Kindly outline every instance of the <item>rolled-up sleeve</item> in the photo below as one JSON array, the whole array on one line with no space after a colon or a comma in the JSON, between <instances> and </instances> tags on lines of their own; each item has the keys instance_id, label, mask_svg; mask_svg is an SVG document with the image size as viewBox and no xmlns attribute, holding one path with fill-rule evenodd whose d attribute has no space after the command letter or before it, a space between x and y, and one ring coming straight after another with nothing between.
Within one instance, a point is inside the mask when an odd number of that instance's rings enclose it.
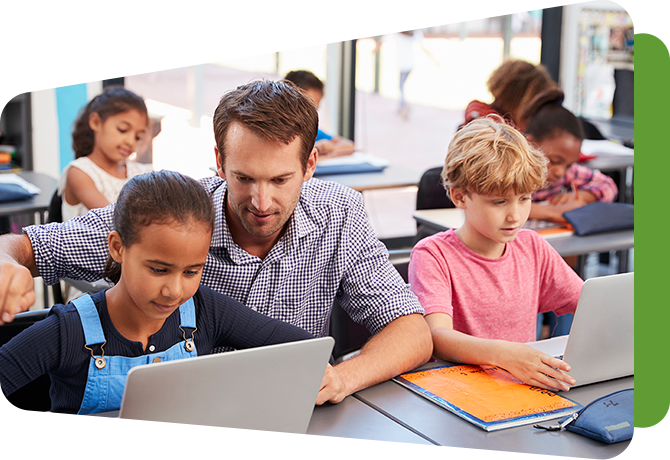
<instances>
[{"instance_id":1,"label":"rolled-up sleeve","mask_svg":"<svg viewBox=\"0 0 670 460\"><path fill-rule=\"evenodd\" d=\"M342 290L338 299L342 307L354 321L364 324L374 335L392 321L400 317L415 313L423 314L424 311L415 295L389 260L387 249L376 237L365 215L364 207L361 197L351 209L342 240L346 247L350 262L342 281Z\"/></svg>"},{"instance_id":2,"label":"rolled-up sleeve","mask_svg":"<svg viewBox=\"0 0 670 460\"><path fill-rule=\"evenodd\" d=\"M51 285L63 278L90 281L95 281L101 279L108 256L108 236L113 227L113 214L114 204L103 208L91 210L83 216L77 217L63 223L54 223L43 225L35 225L23 228L23 232L28 236L31 242L35 258L37 268L45 283Z\"/></svg>"}]
</instances>

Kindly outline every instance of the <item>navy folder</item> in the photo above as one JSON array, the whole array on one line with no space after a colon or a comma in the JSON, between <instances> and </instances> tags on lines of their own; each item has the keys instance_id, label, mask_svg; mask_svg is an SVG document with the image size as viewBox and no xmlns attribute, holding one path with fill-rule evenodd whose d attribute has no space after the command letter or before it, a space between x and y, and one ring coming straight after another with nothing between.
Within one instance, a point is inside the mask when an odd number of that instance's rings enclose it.
<instances>
[{"instance_id":1,"label":"navy folder","mask_svg":"<svg viewBox=\"0 0 670 460\"><path fill-rule=\"evenodd\" d=\"M361 163L322 165L317 164L314 174L314 176L338 174L363 173L376 172L382 172L386 167L386 165L374 165L368 162L364 162Z\"/></svg>"}]
</instances>

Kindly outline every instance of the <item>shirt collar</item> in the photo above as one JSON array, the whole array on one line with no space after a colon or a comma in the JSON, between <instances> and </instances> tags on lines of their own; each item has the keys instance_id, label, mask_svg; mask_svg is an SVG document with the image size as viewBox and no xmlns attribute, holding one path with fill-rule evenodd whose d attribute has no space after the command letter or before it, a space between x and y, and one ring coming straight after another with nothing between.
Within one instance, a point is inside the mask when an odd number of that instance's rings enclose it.
<instances>
[{"instance_id":1,"label":"shirt collar","mask_svg":"<svg viewBox=\"0 0 670 460\"><path fill-rule=\"evenodd\" d=\"M285 234L276 244L284 244L287 251L296 246L299 240L316 229L317 227L314 221L311 217L310 207L305 196L305 186L303 183L303 189L298 203L289 221L287 230ZM225 204L227 197L227 183L224 181L222 185L215 190L212 196L215 210L215 226L210 247L216 248L224 248L229 250L229 252L236 250L242 250L233 240L226 221Z\"/></svg>"}]
</instances>

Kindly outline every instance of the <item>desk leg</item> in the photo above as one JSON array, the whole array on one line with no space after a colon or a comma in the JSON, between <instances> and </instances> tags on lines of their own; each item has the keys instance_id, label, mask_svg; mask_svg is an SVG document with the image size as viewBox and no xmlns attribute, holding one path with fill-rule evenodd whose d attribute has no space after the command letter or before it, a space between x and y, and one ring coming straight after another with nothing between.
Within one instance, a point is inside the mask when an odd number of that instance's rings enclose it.
<instances>
[{"instance_id":1,"label":"desk leg","mask_svg":"<svg viewBox=\"0 0 670 460\"><path fill-rule=\"evenodd\" d=\"M44 281L43 284L43 298L44 304L43 308L48 308L52 305L49 304L49 292L50 286L48 286Z\"/></svg>"},{"instance_id":2,"label":"desk leg","mask_svg":"<svg viewBox=\"0 0 670 460\"><path fill-rule=\"evenodd\" d=\"M628 262L629 250L620 250L622 251L617 251L618 263L618 273L624 273L628 272Z\"/></svg>"},{"instance_id":3,"label":"desk leg","mask_svg":"<svg viewBox=\"0 0 670 460\"><path fill-rule=\"evenodd\" d=\"M588 254L581 254L577 256L577 262L575 268L576 273L583 279L585 279L585 269L586 261Z\"/></svg>"}]
</instances>

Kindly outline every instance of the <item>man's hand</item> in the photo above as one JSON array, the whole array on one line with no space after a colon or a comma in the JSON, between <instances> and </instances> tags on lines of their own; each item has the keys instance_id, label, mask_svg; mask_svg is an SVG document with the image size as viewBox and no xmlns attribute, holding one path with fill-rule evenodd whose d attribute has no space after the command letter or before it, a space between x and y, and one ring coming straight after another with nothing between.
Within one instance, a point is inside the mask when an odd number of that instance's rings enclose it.
<instances>
[{"instance_id":1,"label":"man's hand","mask_svg":"<svg viewBox=\"0 0 670 460\"><path fill-rule=\"evenodd\" d=\"M5 451L9 460L23 460L31 455L40 455L46 450L55 450L62 446L68 445L79 425L76 420L63 420L55 414L51 412L45 412L31 417L10 436L5 447Z\"/></svg>"},{"instance_id":2,"label":"man's hand","mask_svg":"<svg viewBox=\"0 0 670 460\"><path fill-rule=\"evenodd\" d=\"M321 405L326 402L337 403L341 402L349 393L346 389L345 384L342 377L335 367L328 364L323 378L320 390L317 397L316 404Z\"/></svg>"},{"instance_id":3,"label":"man's hand","mask_svg":"<svg viewBox=\"0 0 670 460\"><path fill-rule=\"evenodd\" d=\"M388 324L368 341L361 349L359 354L333 367L328 364L317 400L317 404L322 404L327 401L334 403L340 403L346 396L389 379L401 373L423 364L430 359L432 351L432 342L429 329L423 317L419 312L397 318Z\"/></svg>"},{"instance_id":4,"label":"man's hand","mask_svg":"<svg viewBox=\"0 0 670 460\"><path fill-rule=\"evenodd\" d=\"M570 370L570 366L561 360L539 351L525 344L513 342L501 342L500 347L500 352L497 364L509 372L524 383L553 391L567 391L571 388L567 384L574 385L576 380L567 374Z\"/></svg>"},{"instance_id":5,"label":"man's hand","mask_svg":"<svg viewBox=\"0 0 670 460\"><path fill-rule=\"evenodd\" d=\"M26 310L35 303L34 283L33 276L39 276L35 263L32 247L29 238L25 235L15 235L11 234L0 237L0 325L12 321L15 314Z\"/></svg>"},{"instance_id":6,"label":"man's hand","mask_svg":"<svg viewBox=\"0 0 670 460\"><path fill-rule=\"evenodd\" d=\"M25 267L14 263L2 261L0 264L0 325L12 321L15 314L26 310L35 303L34 281L30 271Z\"/></svg>"}]
</instances>

